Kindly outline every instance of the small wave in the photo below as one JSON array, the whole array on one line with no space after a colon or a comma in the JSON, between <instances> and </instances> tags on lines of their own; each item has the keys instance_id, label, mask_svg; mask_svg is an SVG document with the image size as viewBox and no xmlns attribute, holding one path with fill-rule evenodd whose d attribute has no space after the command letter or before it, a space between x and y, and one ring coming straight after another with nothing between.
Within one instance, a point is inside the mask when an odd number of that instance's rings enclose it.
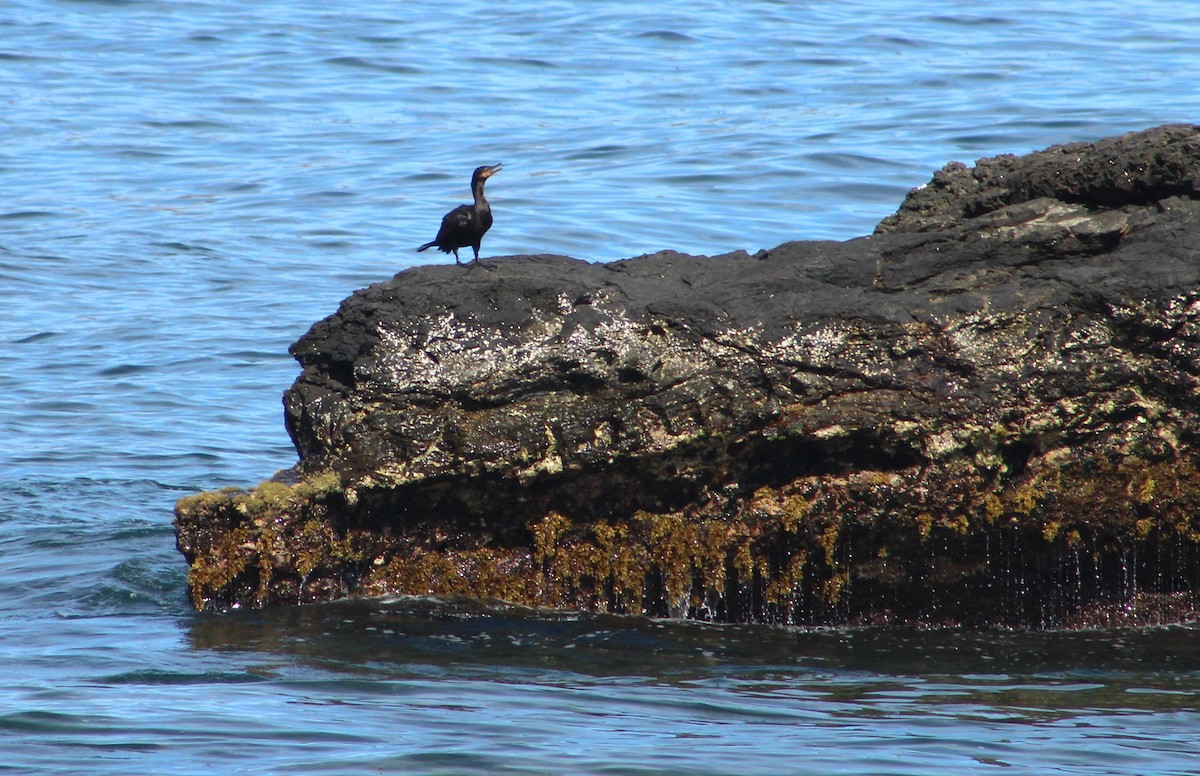
<instances>
[{"instance_id":1,"label":"small wave","mask_svg":"<svg viewBox=\"0 0 1200 776\"><path fill-rule=\"evenodd\" d=\"M132 364L126 363L104 368L98 371L97 374L104 377L115 377L136 374L148 371L155 367L144 364Z\"/></svg>"},{"instance_id":2,"label":"small wave","mask_svg":"<svg viewBox=\"0 0 1200 776\"><path fill-rule=\"evenodd\" d=\"M59 217L63 215L62 213L44 210L26 210L24 211L14 211L6 213L0 213L0 219L9 220L17 220Z\"/></svg>"},{"instance_id":3,"label":"small wave","mask_svg":"<svg viewBox=\"0 0 1200 776\"><path fill-rule=\"evenodd\" d=\"M651 39L675 43L691 43L696 42L695 38L680 32L665 30L653 30L640 33L635 37L646 39Z\"/></svg>"},{"instance_id":4,"label":"small wave","mask_svg":"<svg viewBox=\"0 0 1200 776\"><path fill-rule=\"evenodd\" d=\"M1005 26L1015 24L1012 20L994 16L982 16L978 17L959 15L934 15L926 18L927 21L944 24L963 27L976 27Z\"/></svg>"},{"instance_id":5,"label":"small wave","mask_svg":"<svg viewBox=\"0 0 1200 776\"><path fill-rule=\"evenodd\" d=\"M48 58L39 56L0 51L0 61L14 62L35 61L46 61Z\"/></svg>"},{"instance_id":6,"label":"small wave","mask_svg":"<svg viewBox=\"0 0 1200 776\"><path fill-rule=\"evenodd\" d=\"M145 669L131 671L105 676L97 677L94 681L100 684L127 685L158 685L162 686L185 685L235 684L251 683L267 681L264 677L250 673L222 671L202 672L178 672L166 670Z\"/></svg>"},{"instance_id":7,"label":"small wave","mask_svg":"<svg viewBox=\"0 0 1200 776\"><path fill-rule=\"evenodd\" d=\"M47 331L43 331L14 340L10 344L32 344L55 338L63 336L61 332Z\"/></svg>"},{"instance_id":8,"label":"small wave","mask_svg":"<svg viewBox=\"0 0 1200 776\"><path fill-rule=\"evenodd\" d=\"M354 56L342 56L324 60L325 64L384 72L403 74L416 75L422 72L420 68L409 65L391 64L382 63Z\"/></svg>"},{"instance_id":9,"label":"small wave","mask_svg":"<svg viewBox=\"0 0 1200 776\"><path fill-rule=\"evenodd\" d=\"M171 241L173 242L156 242L151 244L156 247L163 248L174 252L195 253L200 253L205 255L214 256L219 255L217 251L207 246Z\"/></svg>"},{"instance_id":10,"label":"small wave","mask_svg":"<svg viewBox=\"0 0 1200 776\"><path fill-rule=\"evenodd\" d=\"M141 122L143 126L162 129L223 129L229 126L222 122L200 119L183 119L181 120L149 120Z\"/></svg>"}]
</instances>

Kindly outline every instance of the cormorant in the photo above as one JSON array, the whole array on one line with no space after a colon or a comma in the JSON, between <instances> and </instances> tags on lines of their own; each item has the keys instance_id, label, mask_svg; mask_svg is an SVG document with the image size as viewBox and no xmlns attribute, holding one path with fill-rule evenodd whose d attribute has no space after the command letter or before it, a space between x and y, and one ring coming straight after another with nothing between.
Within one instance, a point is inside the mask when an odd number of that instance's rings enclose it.
<instances>
[{"instance_id":1,"label":"cormorant","mask_svg":"<svg viewBox=\"0 0 1200 776\"><path fill-rule=\"evenodd\" d=\"M489 166L481 166L475 169L472 175L471 185L474 201L472 205L460 205L445 215L440 228L435 239L417 248L418 253L434 246L446 253L453 252L457 263L462 264L457 254L458 249L470 246L473 250L475 263L479 261L479 251L482 239L493 222L490 206L484 195L484 186L487 179L502 169L502 162Z\"/></svg>"}]
</instances>

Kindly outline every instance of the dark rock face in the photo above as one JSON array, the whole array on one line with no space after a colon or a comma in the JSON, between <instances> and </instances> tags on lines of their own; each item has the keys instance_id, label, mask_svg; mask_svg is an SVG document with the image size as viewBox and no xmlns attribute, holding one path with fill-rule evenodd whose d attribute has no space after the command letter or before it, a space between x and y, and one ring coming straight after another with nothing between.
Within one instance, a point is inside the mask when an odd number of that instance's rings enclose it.
<instances>
[{"instance_id":1,"label":"dark rock face","mask_svg":"<svg viewBox=\"0 0 1200 776\"><path fill-rule=\"evenodd\" d=\"M1200 479L1196 473L1200 356L1200 127L1170 126L1102 141L943 168L870 236L847 242L795 242L764 252L707 258L664 253L599 266L556 256L509 257L485 267L422 266L356 293L291 348L304 371L284 397L287 427L300 454L297 483L268 482L252 493L220 492L182 500L176 512L180 548L192 563L191 588L198 606L262 605L356 594L468 594L533 604L717 619L807 623L906 621L1071 625L1194 617L1193 586L1200 577Z\"/></svg>"}]
</instances>

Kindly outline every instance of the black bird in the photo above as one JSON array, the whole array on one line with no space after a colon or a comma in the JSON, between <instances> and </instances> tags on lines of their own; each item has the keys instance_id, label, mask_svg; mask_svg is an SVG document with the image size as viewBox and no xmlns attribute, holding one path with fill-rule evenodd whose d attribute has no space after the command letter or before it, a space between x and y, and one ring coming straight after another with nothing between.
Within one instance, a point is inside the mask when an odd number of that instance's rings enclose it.
<instances>
[{"instance_id":1,"label":"black bird","mask_svg":"<svg viewBox=\"0 0 1200 776\"><path fill-rule=\"evenodd\" d=\"M458 249L470 246L474 252L474 261L479 262L479 250L483 236L491 226L493 222L490 206L484 195L484 186L487 179L501 170L502 163L489 166L481 166L475 169L472 175L471 185L474 201L472 205L461 205L453 209L443 217L442 223L435 239L417 248L419 252L435 246L440 250L447 253L453 252L457 263L462 264L457 254Z\"/></svg>"}]
</instances>

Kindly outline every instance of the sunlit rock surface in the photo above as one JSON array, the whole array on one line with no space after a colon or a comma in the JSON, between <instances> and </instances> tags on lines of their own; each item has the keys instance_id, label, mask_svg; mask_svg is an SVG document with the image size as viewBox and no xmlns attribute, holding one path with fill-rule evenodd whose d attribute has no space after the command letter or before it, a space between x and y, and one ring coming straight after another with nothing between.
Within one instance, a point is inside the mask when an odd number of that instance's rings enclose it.
<instances>
[{"instance_id":1,"label":"sunlit rock surface","mask_svg":"<svg viewBox=\"0 0 1200 776\"><path fill-rule=\"evenodd\" d=\"M201 609L307 602L351 595L467 595L536 605L723 620L789 623L905 622L1076 626L1192 619L1200 570L1200 480L1196 468L1200 348L1200 127L1169 126L1097 142L944 167L869 236L846 242L793 242L760 253L697 257L667 252L604 265L551 256L504 257L485 267L430 266L412 269L356 293L291 348L304 370L284 398L287 427L301 456L296 470L251 490L207 493L181 500L175 520L194 601Z\"/></svg>"}]
</instances>

